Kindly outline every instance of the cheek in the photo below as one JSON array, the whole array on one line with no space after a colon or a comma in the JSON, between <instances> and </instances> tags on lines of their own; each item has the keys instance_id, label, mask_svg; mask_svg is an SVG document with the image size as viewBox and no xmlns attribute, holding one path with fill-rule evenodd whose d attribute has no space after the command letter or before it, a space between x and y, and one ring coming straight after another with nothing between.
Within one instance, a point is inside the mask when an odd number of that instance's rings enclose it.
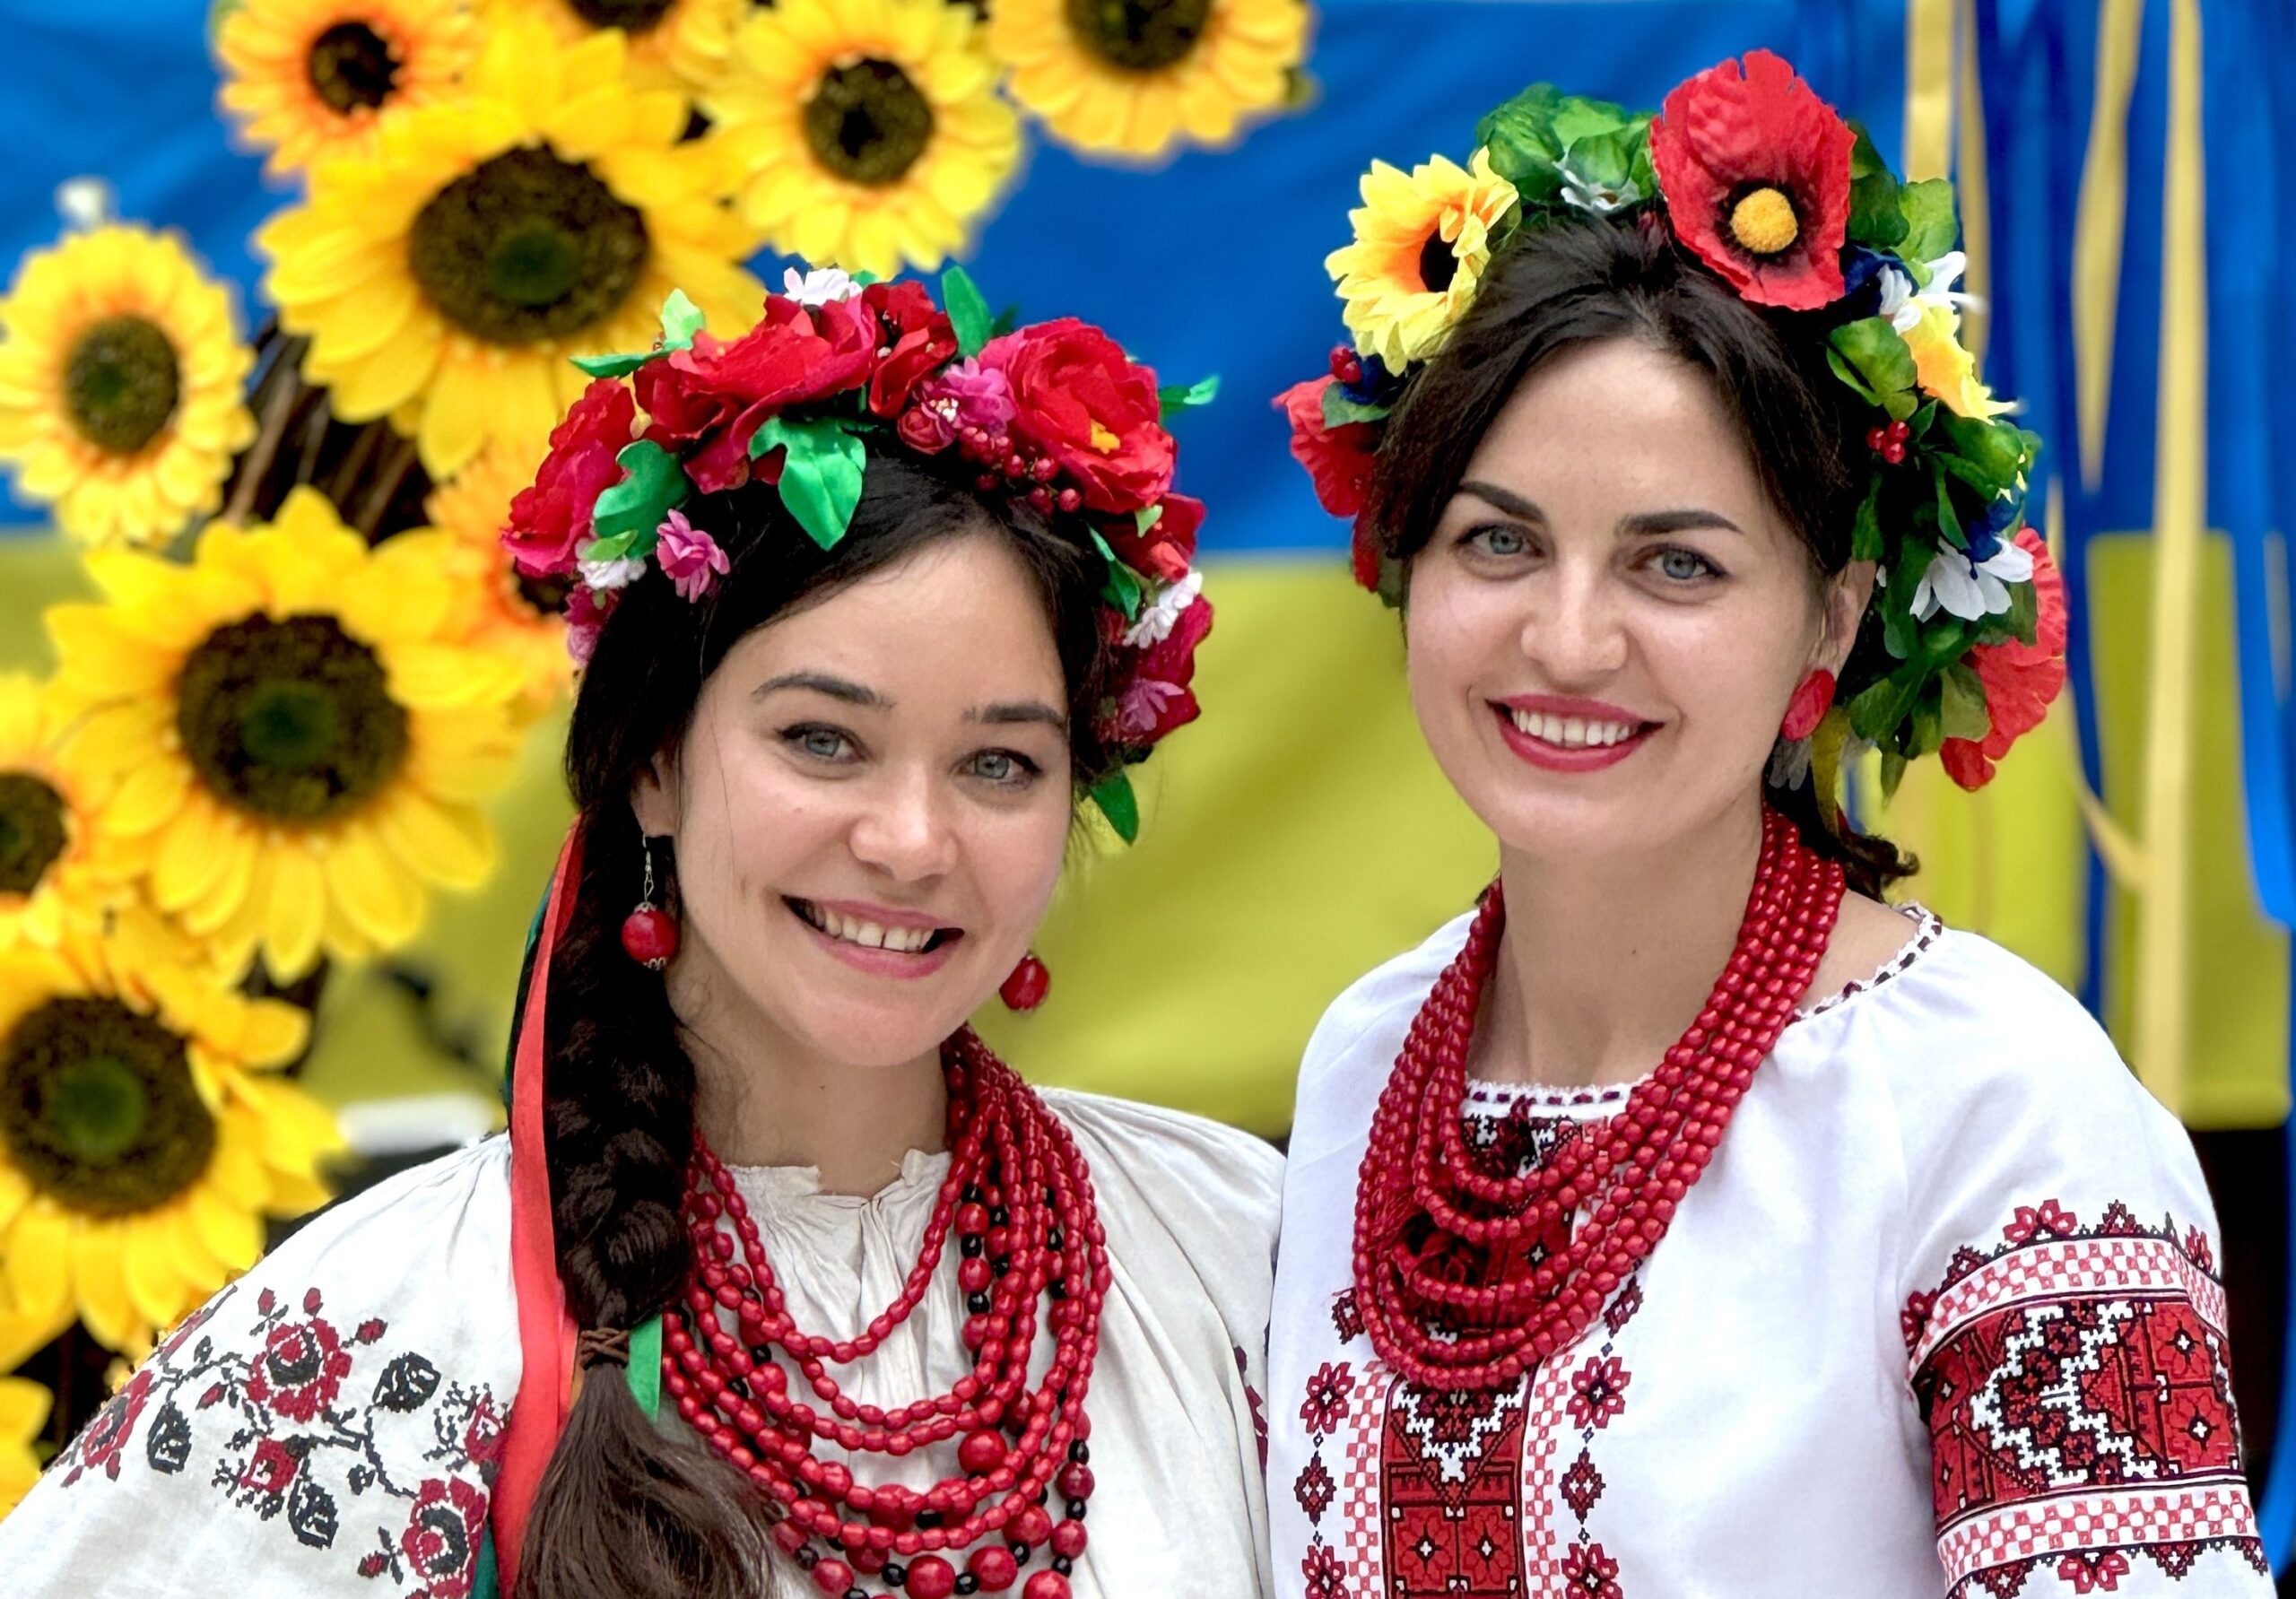
<instances>
[{"instance_id":1,"label":"cheek","mask_svg":"<svg viewBox=\"0 0 2296 1599\"><path fill-rule=\"evenodd\" d=\"M970 852L978 891L999 923L1032 929L1045 911L1061 874L1073 819L1063 786L1056 789L1047 778L1044 803L987 820L976 830Z\"/></svg>"},{"instance_id":2,"label":"cheek","mask_svg":"<svg viewBox=\"0 0 2296 1599\"><path fill-rule=\"evenodd\" d=\"M1454 572L1439 566L1415 578L1405 621L1407 678L1413 706L1423 722L1436 723L1465 713L1476 690L1505 682L1508 665L1520 659L1521 621L1500 586L1465 583Z\"/></svg>"}]
</instances>

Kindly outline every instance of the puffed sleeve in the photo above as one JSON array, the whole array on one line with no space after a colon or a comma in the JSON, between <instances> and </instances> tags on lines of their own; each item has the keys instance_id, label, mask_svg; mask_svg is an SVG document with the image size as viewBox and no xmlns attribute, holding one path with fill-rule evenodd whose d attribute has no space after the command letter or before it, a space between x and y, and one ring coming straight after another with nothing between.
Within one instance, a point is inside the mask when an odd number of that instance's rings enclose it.
<instances>
[{"instance_id":1,"label":"puffed sleeve","mask_svg":"<svg viewBox=\"0 0 2296 1599\"><path fill-rule=\"evenodd\" d=\"M518 1383L519 1352L509 1270L508 1144L499 1138L401 1175L317 1217L178 1326L60 1456L0 1529L0 1587L20 1599L147 1599L148 1595L456 1599L471 1593L509 1407Z\"/></svg>"},{"instance_id":2,"label":"puffed sleeve","mask_svg":"<svg viewBox=\"0 0 2296 1599\"><path fill-rule=\"evenodd\" d=\"M2046 978L1998 950L1959 1011L1935 1017L1900 1094L1909 1195L1898 1292L1910 1395L1928 1434L1938 1553L1952 1599L2110 1594L2120 1599L2272 1595L2248 1488L2231 1384L2215 1217L2187 1134L2138 1082L2085 1012Z\"/></svg>"}]
</instances>

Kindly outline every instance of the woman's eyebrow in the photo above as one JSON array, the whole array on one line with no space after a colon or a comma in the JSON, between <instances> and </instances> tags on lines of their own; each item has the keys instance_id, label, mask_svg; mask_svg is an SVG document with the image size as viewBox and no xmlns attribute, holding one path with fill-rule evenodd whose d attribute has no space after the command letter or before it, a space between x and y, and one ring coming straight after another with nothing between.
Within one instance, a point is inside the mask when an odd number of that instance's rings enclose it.
<instances>
[{"instance_id":1,"label":"woman's eyebrow","mask_svg":"<svg viewBox=\"0 0 2296 1599\"><path fill-rule=\"evenodd\" d=\"M825 673L801 671L775 676L760 685L753 692L753 698L762 698L778 691L790 689L811 691L849 704L871 708L890 709L892 703L875 691L865 685Z\"/></svg>"}]
</instances>

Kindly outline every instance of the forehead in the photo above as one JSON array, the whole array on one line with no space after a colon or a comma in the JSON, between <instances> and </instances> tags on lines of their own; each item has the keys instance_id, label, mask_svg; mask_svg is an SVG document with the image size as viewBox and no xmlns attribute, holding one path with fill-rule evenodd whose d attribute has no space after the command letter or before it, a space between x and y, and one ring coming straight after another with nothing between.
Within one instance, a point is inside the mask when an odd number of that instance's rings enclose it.
<instances>
[{"instance_id":1,"label":"forehead","mask_svg":"<svg viewBox=\"0 0 2296 1599\"><path fill-rule=\"evenodd\" d=\"M1671 506L1696 504L1767 520L1768 504L1747 444L1709 375L1683 361L1633 340L1612 339L1570 348L1535 369L1507 402L1472 456L1465 475L1518 490L1544 507L1576 500L1632 501L1622 509L1660 501Z\"/></svg>"},{"instance_id":2,"label":"forehead","mask_svg":"<svg viewBox=\"0 0 2296 1599\"><path fill-rule=\"evenodd\" d=\"M768 676L799 670L835 673L904 704L971 706L988 701L1036 698L1062 702L1064 673L1040 587L1007 537L984 530L934 540L884 567L819 596L752 631L730 651L718 675L733 678L743 693Z\"/></svg>"}]
</instances>

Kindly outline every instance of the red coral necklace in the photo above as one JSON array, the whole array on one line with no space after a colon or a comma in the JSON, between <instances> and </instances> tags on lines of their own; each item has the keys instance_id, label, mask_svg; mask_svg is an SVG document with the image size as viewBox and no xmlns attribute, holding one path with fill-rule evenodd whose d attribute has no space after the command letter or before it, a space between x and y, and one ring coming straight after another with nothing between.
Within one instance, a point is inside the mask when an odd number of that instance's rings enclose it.
<instances>
[{"instance_id":1,"label":"red coral necklace","mask_svg":"<svg viewBox=\"0 0 2296 1599\"><path fill-rule=\"evenodd\" d=\"M1069 1599L1068 1574L1087 1543L1083 1522L1092 1487L1085 1405L1109 1272L1088 1169L1067 1129L1022 1082L968 1030L945 1047L951 1160L916 1263L895 1302L849 1341L806 1334L795 1325L754 1221L726 1168L698 1137L684 1210L697 1262L677 1315L665 1322L664 1382L687 1424L762 1491L778 1515L774 1539L831 1599L868 1599L862 1576L915 1599L1008 1591L1039 1551L1048 1565L1027 1576L1022 1599ZM828 1369L868 1357L925 1298L952 1231L960 1242L958 1277L970 1314L962 1333L975 1364L947 1393L888 1410L848 1396ZM816 1452L830 1444L851 1456L899 1456L957 1437L961 1473L924 1490L859 1482L849 1466ZM1041 1306L1053 1346L1046 1374L1032 1390L1028 1378ZM797 1399L776 1351L805 1379L821 1405ZM1047 1501L1057 1493L1065 1514L1056 1525ZM961 1570L947 1557L970 1550Z\"/></svg>"},{"instance_id":2,"label":"red coral necklace","mask_svg":"<svg viewBox=\"0 0 2296 1599\"><path fill-rule=\"evenodd\" d=\"M1664 1235L1680 1201L1703 1171L1744 1091L1811 985L1836 922L1845 883L1841 866L1812 852L1790 821L1765 809L1760 861L1735 950L1700 1014L1618 1113L1530 1172L1500 1176L1483 1169L1465 1143L1463 1116L1469 1043L1505 921L1500 885L1488 890L1461 952L1438 981L1413 1023L1375 1114L1358 1185L1352 1264L1361 1319L1378 1355L1416 1386L1441 1390L1503 1388L1578 1336Z\"/></svg>"}]
</instances>

